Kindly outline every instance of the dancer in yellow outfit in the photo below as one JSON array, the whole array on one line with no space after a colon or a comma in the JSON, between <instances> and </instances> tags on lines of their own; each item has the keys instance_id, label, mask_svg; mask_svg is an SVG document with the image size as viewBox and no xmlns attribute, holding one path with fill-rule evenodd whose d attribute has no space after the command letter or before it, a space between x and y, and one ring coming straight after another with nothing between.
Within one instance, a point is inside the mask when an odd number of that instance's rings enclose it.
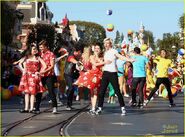
<instances>
[{"instance_id":1,"label":"dancer in yellow outfit","mask_svg":"<svg viewBox=\"0 0 185 137\"><path fill-rule=\"evenodd\" d=\"M169 107L175 106L175 104L173 102L171 90L171 84L168 77L168 68L171 66L172 62L171 60L166 58L167 53L166 50L162 49L160 53L160 57L157 57L154 61L157 65L157 69L158 71L157 76L157 80L155 86L155 87L151 92L144 105L147 105L154 94L159 88L160 85L163 84L164 84L168 92L169 101L170 103Z\"/></svg>"}]
</instances>

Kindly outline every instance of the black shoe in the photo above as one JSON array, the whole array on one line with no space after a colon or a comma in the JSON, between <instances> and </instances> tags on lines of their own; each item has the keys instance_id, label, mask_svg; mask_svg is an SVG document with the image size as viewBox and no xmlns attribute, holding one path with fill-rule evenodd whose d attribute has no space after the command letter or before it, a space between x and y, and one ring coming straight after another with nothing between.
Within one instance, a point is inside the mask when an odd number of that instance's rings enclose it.
<instances>
[{"instance_id":1,"label":"black shoe","mask_svg":"<svg viewBox=\"0 0 185 137\"><path fill-rule=\"evenodd\" d=\"M32 110L32 113L35 114L40 114L40 110Z\"/></svg>"},{"instance_id":2,"label":"black shoe","mask_svg":"<svg viewBox=\"0 0 185 137\"><path fill-rule=\"evenodd\" d=\"M29 113L29 111L27 110L22 109L18 112L23 113Z\"/></svg>"},{"instance_id":3,"label":"black shoe","mask_svg":"<svg viewBox=\"0 0 185 137\"><path fill-rule=\"evenodd\" d=\"M175 107L177 105L173 103L168 106L170 107Z\"/></svg>"},{"instance_id":4,"label":"black shoe","mask_svg":"<svg viewBox=\"0 0 185 137\"><path fill-rule=\"evenodd\" d=\"M33 110L29 110L29 113L35 114L35 111Z\"/></svg>"}]
</instances>

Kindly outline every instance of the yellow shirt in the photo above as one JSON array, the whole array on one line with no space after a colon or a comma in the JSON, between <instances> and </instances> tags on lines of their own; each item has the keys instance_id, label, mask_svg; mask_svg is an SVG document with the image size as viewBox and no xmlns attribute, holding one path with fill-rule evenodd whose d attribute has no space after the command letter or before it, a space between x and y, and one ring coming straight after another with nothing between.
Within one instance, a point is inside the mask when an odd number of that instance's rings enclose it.
<instances>
[{"instance_id":1,"label":"yellow shirt","mask_svg":"<svg viewBox=\"0 0 185 137\"><path fill-rule=\"evenodd\" d=\"M157 74L157 78L167 78L168 76L168 68L172 65L172 61L169 59L164 58L160 57L157 57L154 61L157 65L157 70L158 70Z\"/></svg>"}]
</instances>

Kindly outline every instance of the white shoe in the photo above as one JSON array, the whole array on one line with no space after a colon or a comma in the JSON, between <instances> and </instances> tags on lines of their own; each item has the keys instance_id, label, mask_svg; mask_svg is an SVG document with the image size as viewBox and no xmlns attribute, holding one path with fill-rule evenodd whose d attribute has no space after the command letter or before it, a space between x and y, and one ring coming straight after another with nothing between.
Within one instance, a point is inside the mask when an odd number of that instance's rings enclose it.
<instances>
[{"instance_id":1,"label":"white shoe","mask_svg":"<svg viewBox=\"0 0 185 137\"><path fill-rule=\"evenodd\" d=\"M125 94L124 97L129 97L129 95L127 94Z\"/></svg>"},{"instance_id":2,"label":"white shoe","mask_svg":"<svg viewBox=\"0 0 185 137\"><path fill-rule=\"evenodd\" d=\"M124 116L126 115L126 112L125 107L121 107L121 113L122 111L121 115Z\"/></svg>"},{"instance_id":3,"label":"white shoe","mask_svg":"<svg viewBox=\"0 0 185 137\"><path fill-rule=\"evenodd\" d=\"M53 109L52 113L55 114L57 113L57 108L55 107L53 107Z\"/></svg>"},{"instance_id":4,"label":"white shoe","mask_svg":"<svg viewBox=\"0 0 185 137\"><path fill-rule=\"evenodd\" d=\"M102 108L101 107L97 107L99 108L95 111L96 115L97 115L101 114L102 110Z\"/></svg>"},{"instance_id":5,"label":"white shoe","mask_svg":"<svg viewBox=\"0 0 185 137\"><path fill-rule=\"evenodd\" d=\"M76 101L79 101L79 95L76 96Z\"/></svg>"},{"instance_id":6,"label":"white shoe","mask_svg":"<svg viewBox=\"0 0 185 137\"><path fill-rule=\"evenodd\" d=\"M157 95L160 97L162 97L162 94Z\"/></svg>"},{"instance_id":7,"label":"white shoe","mask_svg":"<svg viewBox=\"0 0 185 137\"><path fill-rule=\"evenodd\" d=\"M147 101L144 101L143 106L147 106L147 105L149 102L149 100L145 100Z\"/></svg>"},{"instance_id":8,"label":"white shoe","mask_svg":"<svg viewBox=\"0 0 185 137\"><path fill-rule=\"evenodd\" d=\"M56 104L59 106L65 105L60 101Z\"/></svg>"}]
</instances>

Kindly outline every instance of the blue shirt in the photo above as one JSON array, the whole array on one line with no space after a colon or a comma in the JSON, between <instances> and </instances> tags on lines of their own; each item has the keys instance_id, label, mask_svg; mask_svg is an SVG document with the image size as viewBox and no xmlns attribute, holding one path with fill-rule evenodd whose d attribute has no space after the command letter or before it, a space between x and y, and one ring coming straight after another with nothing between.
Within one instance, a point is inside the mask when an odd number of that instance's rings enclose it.
<instances>
[{"instance_id":1,"label":"blue shirt","mask_svg":"<svg viewBox=\"0 0 185 137\"><path fill-rule=\"evenodd\" d=\"M120 77L124 75L124 65L126 61L118 59L117 58L116 63L118 71L117 75L119 76L117 77Z\"/></svg>"},{"instance_id":2,"label":"blue shirt","mask_svg":"<svg viewBox=\"0 0 185 137\"><path fill-rule=\"evenodd\" d=\"M146 73L145 66L148 62L148 58L145 57L145 56L137 55L133 55L135 56L130 57L136 60L133 62L133 77L137 77L135 78L140 77L146 77Z\"/></svg>"},{"instance_id":3,"label":"blue shirt","mask_svg":"<svg viewBox=\"0 0 185 137\"><path fill-rule=\"evenodd\" d=\"M117 68L118 70L118 74L119 72L124 73L124 65L126 61L118 59L116 61Z\"/></svg>"}]
</instances>

